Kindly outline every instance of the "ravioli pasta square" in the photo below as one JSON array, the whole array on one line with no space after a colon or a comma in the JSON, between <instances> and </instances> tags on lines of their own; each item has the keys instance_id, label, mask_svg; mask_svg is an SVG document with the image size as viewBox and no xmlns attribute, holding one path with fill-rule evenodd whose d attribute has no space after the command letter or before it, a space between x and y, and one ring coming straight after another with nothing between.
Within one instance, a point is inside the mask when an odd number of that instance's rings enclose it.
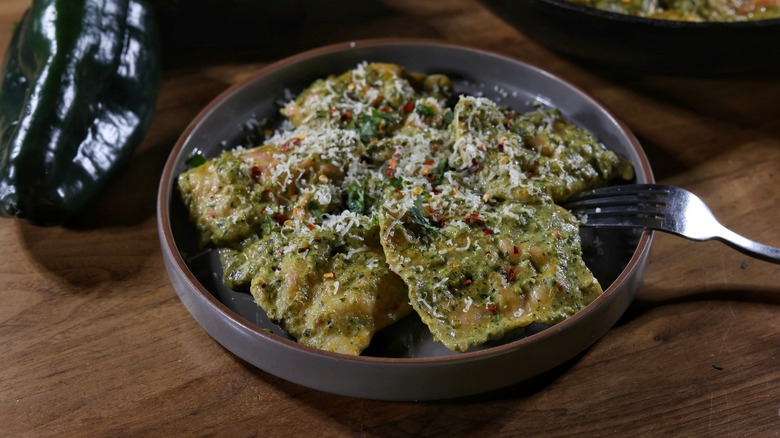
<instances>
[{"instance_id":1,"label":"ravioli pasta square","mask_svg":"<svg viewBox=\"0 0 780 438\"><path fill-rule=\"evenodd\" d=\"M508 333L534 322L554 324L577 312L600 295L602 290L582 259L577 222L569 212L557 205L545 203L533 204L505 203L497 209L489 208L453 218L433 233L410 224L390 217L383 224L383 242L390 267L399 273L409 288L412 306L432 332L434 338L453 350L464 351L487 341L499 339Z\"/></svg>"}]
</instances>

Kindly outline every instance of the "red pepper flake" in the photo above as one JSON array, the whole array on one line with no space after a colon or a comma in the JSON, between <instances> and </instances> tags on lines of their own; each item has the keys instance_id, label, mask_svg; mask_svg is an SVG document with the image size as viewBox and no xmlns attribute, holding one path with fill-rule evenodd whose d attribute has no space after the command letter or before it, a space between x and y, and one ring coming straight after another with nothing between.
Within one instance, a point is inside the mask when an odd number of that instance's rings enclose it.
<instances>
[{"instance_id":1,"label":"red pepper flake","mask_svg":"<svg viewBox=\"0 0 780 438\"><path fill-rule=\"evenodd\" d=\"M557 290L562 292L564 290L564 286L562 284L558 283L556 286Z\"/></svg>"},{"instance_id":2,"label":"red pepper flake","mask_svg":"<svg viewBox=\"0 0 780 438\"><path fill-rule=\"evenodd\" d=\"M406 114L411 113L414 109L414 103L410 101L408 102L406 102L402 108L403 113Z\"/></svg>"},{"instance_id":3,"label":"red pepper flake","mask_svg":"<svg viewBox=\"0 0 780 438\"><path fill-rule=\"evenodd\" d=\"M483 226L485 222L478 218L479 213L477 212L472 212L472 213L468 215L463 218L465 223L468 224L474 224L478 226Z\"/></svg>"},{"instance_id":4,"label":"red pepper flake","mask_svg":"<svg viewBox=\"0 0 780 438\"><path fill-rule=\"evenodd\" d=\"M421 164L428 166L434 164L435 160L431 159L427 159Z\"/></svg>"},{"instance_id":5,"label":"red pepper flake","mask_svg":"<svg viewBox=\"0 0 780 438\"><path fill-rule=\"evenodd\" d=\"M500 152L504 152L504 146L503 142L500 142L497 146L497 151Z\"/></svg>"},{"instance_id":6,"label":"red pepper flake","mask_svg":"<svg viewBox=\"0 0 780 438\"><path fill-rule=\"evenodd\" d=\"M298 248L297 252L299 253L303 253L308 251L311 248L307 247L300 247L302 248Z\"/></svg>"},{"instance_id":7,"label":"red pepper flake","mask_svg":"<svg viewBox=\"0 0 780 438\"><path fill-rule=\"evenodd\" d=\"M378 111L385 113L389 113L392 109L392 108L388 106L384 106Z\"/></svg>"},{"instance_id":8,"label":"red pepper flake","mask_svg":"<svg viewBox=\"0 0 780 438\"><path fill-rule=\"evenodd\" d=\"M448 218L440 216L441 214L442 213L434 209L431 209L429 213L434 223L441 227L449 220Z\"/></svg>"},{"instance_id":9,"label":"red pepper flake","mask_svg":"<svg viewBox=\"0 0 780 438\"><path fill-rule=\"evenodd\" d=\"M391 179L395 177L396 169L393 167L387 167L384 172L385 176L389 179Z\"/></svg>"},{"instance_id":10,"label":"red pepper flake","mask_svg":"<svg viewBox=\"0 0 780 438\"><path fill-rule=\"evenodd\" d=\"M281 152L282 151L287 151L291 149L295 146L299 146L301 143L301 139L299 138L295 138L295 139L288 141L284 142L280 147Z\"/></svg>"},{"instance_id":11,"label":"red pepper flake","mask_svg":"<svg viewBox=\"0 0 780 438\"><path fill-rule=\"evenodd\" d=\"M273 215L272 214L271 219L281 225L288 220L289 220L288 216L282 213L277 213Z\"/></svg>"},{"instance_id":12,"label":"red pepper flake","mask_svg":"<svg viewBox=\"0 0 780 438\"><path fill-rule=\"evenodd\" d=\"M498 309L495 303L488 303L487 306L487 310L489 310L493 315L497 314L498 310Z\"/></svg>"},{"instance_id":13,"label":"red pepper flake","mask_svg":"<svg viewBox=\"0 0 780 438\"><path fill-rule=\"evenodd\" d=\"M491 229L483 229L483 233L486 235L493 235L494 233L495 232Z\"/></svg>"},{"instance_id":14,"label":"red pepper flake","mask_svg":"<svg viewBox=\"0 0 780 438\"><path fill-rule=\"evenodd\" d=\"M508 282L513 282L516 277L516 271L514 267L510 267L508 271L507 272L506 278Z\"/></svg>"},{"instance_id":15,"label":"red pepper flake","mask_svg":"<svg viewBox=\"0 0 780 438\"><path fill-rule=\"evenodd\" d=\"M348 122L350 121L352 117L352 113L350 111L346 111L342 114L341 119L341 121L344 122Z\"/></svg>"},{"instance_id":16,"label":"red pepper flake","mask_svg":"<svg viewBox=\"0 0 780 438\"><path fill-rule=\"evenodd\" d=\"M439 146L435 145L431 145L431 149L434 151L438 151L440 150Z\"/></svg>"},{"instance_id":17,"label":"red pepper flake","mask_svg":"<svg viewBox=\"0 0 780 438\"><path fill-rule=\"evenodd\" d=\"M262 169L259 166L255 165L250 168L250 173L252 177L258 177L262 173Z\"/></svg>"},{"instance_id":18,"label":"red pepper flake","mask_svg":"<svg viewBox=\"0 0 780 438\"><path fill-rule=\"evenodd\" d=\"M470 279L466 279L468 280L463 281L462 285L468 285L472 283L473 281Z\"/></svg>"},{"instance_id":19,"label":"red pepper flake","mask_svg":"<svg viewBox=\"0 0 780 438\"><path fill-rule=\"evenodd\" d=\"M513 248L513 254L519 254L520 252L520 248L518 246L514 245Z\"/></svg>"},{"instance_id":20,"label":"red pepper flake","mask_svg":"<svg viewBox=\"0 0 780 438\"><path fill-rule=\"evenodd\" d=\"M309 230L314 230L316 228L315 225L312 224L307 222L306 225Z\"/></svg>"},{"instance_id":21,"label":"red pepper flake","mask_svg":"<svg viewBox=\"0 0 780 438\"><path fill-rule=\"evenodd\" d=\"M322 240L320 236L315 236L314 235L313 240L318 242Z\"/></svg>"}]
</instances>

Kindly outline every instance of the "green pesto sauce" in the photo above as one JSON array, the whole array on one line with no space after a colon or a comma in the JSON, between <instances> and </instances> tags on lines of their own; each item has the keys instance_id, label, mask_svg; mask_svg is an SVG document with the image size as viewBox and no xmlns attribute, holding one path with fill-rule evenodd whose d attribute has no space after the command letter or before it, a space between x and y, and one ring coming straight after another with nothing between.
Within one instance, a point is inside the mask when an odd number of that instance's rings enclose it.
<instances>
[{"instance_id":1,"label":"green pesto sauce","mask_svg":"<svg viewBox=\"0 0 780 438\"><path fill-rule=\"evenodd\" d=\"M447 76L409 73L394 64L361 64L342 75L319 79L281 110L288 123L260 144L229 151L179 175L178 188L204 243L219 249L224 271L223 280L229 288L249 291L271 319L306 346L359 355L376 331L415 311L429 327L435 338L452 350L465 350L534 322L554 324L577 312L601 293L601 287L582 261L577 220L554 202L613 180L634 178L630 164L602 146L592 134L569 122L555 109L540 109L520 114L484 98L454 95Z\"/></svg>"},{"instance_id":2,"label":"green pesto sauce","mask_svg":"<svg viewBox=\"0 0 780 438\"><path fill-rule=\"evenodd\" d=\"M575 313L602 293L602 289L583 262L577 222L569 212L553 204L505 203L499 206L503 211L493 214L469 215L448 221L434 237L401 225L389 226L387 244L388 262L397 269L412 291L413 305L436 338L452 349L463 350L476 346L534 322L554 324Z\"/></svg>"}]
</instances>

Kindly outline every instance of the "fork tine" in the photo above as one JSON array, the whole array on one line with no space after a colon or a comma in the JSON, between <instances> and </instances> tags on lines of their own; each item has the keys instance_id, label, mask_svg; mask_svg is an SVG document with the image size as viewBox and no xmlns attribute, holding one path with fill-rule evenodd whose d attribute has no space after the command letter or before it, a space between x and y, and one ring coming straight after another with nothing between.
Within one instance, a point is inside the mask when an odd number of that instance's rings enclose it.
<instances>
[{"instance_id":1,"label":"fork tine","mask_svg":"<svg viewBox=\"0 0 780 438\"><path fill-rule=\"evenodd\" d=\"M606 187L583 193L566 201L562 205L578 216L585 226L594 227L628 227L662 229L667 212L667 199L671 193L667 186L655 185L619 185Z\"/></svg>"},{"instance_id":2,"label":"fork tine","mask_svg":"<svg viewBox=\"0 0 780 438\"><path fill-rule=\"evenodd\" d=\"M613 228L644 228L660 230L663 229L663 219L655 217L643 216L585 216L581 218L584 225L590 227Z\"/></svg>"},{"instance_id":3,"label":"fork tine","mask_svg":"<svg viewBox=\"0 0 780 438\"><path fill-rule=\"evenodd\" d=\"M573 210L593 209L594 208L616 206L628 206L632 207L643 206L666 206L665 199L657 198L650 198L639 195L628 195L614 196L610 196L592 197L584 199L577 198L571 201L568 201L563 204L566 208Z\"/></svg>"},{"instance_id":4,"label":"fork tine","mask_svg":"<svg viewBox=\"0 0 780 438\"><path fill-rule=\"evenodd\" d=\"M591 194L601 195L636 194L646 194L651 195L668 193L675 187L662 184L623 184L621 185L607 186L583 192L575 196L575 198L585 197Z\"/></svg>"},{"instance_id":5,"label":"fork tine","mask_svg":"<svg viewBox=\"0 0 780 438\"><path fill-rule=\"evenodd\" d=\"M620 185L603 187L581 193L567 200L567 202L595 198L601 198L609 196L628 196L633 195L641 197L644 199L650 199L667 197L674 187L665 185L653 184L631 184L627 185Z\"/></svg>"},{"instance_id":6,"label":"fork tine","mask_svg":"<svg viewBox=\"0 0 780 438\"><path fill-rule=\"evenodd\" d=\"M664 216L667 206L667 198L671 195L666 186L644 185L623 185L621 186L611 186L585 192L566 201L562 205L574 213L587 214L600 214L621 215L644 214L656 216Z\"/></svg>"},{"instance_id":7,"label":"fork tine","mask_svg":"<svg viewBox=\"0 0 780 438\"><path fill-rule=\"evenodd\" d=\"M775 263L780 263L780 249L750 240L734 232L720 224L707 205L696 195L680 187L661 185L646 185L634 185L612 186L587 192L565 201L560 204L578 216L585 227L642 228L664 231L697 241L717 239L740 251L753 257Z\"/></svg>"},{"instance_id":8,"label":"fork tine","mask_svg":"<svg viewBox=\"0 0 780 438\"><path fill-rule=\"evenodd\" d=\"M667 211L665 205L641 204L613 204L605 203L601 204L569 206L566 206L571 212L580 215L586 215L594 217L605 216L641 216L662 217L666 216Z\"/></svg>"}]
</instances>

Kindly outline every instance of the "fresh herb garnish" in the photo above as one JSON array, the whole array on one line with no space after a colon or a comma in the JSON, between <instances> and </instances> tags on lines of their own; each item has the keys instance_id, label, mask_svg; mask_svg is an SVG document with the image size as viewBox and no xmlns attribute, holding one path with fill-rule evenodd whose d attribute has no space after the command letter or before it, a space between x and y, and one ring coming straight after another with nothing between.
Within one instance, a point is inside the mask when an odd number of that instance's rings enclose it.
<instances>
[{"instance_id":1,"label":"fresh herb garnish","mask_svg":"<svg viewBox=\"0 0 780 438\"><path fill-rule=\"evenodd\" d=\"M379 111L373 108L370 114L362 114L358 117L357 124L353 126L360 136L362 142L367 143L374 139L378 139L384 137L390 129L394 128L398 122L396 118L393 114Z\"/></svg>"},{"instance_id":2,"label":"fresh herb garnish","mask_svg":"<svg viewBox=\"0 0 780 438\"><path fill-rule=\"evenodd\" d=\"M448 160L445 158L439 160L435 169L433 173L432 172L433 177L430 183L435 187L442 183L444 174L448 169Z\"/></svg>"},{"instance_id":3,"label":"fresh herb garnish","mask_svg":"<svg viewBox=\"0 0 780 438\"><path fill-rule=\"evenodd\" d=\"M206 159L203 155L199 153L195 153L187 159L185 163L192 168L195 168L200 166L206 163Z\"/></svg>"},{"instance_id":4,"label":"fresh herb garnish","mask_svg":"<svg viewBox=\"0 0 780 438\"><path fill-rule=\"evenodd\" d=\"M313 200L309 200L305 205L305 209L311 213L313 217L316 224L321 224L323 215L321 211L320 206L317 201Z\"/></svg>"},{"instance_id":5,"label":"fresh herb garnish","mask_svg":"<svg viewBox=\"0 0 780 438\"><path fill-rule=\"evenodd\" d=\"M442 121L442 126L445 128L449 127L449 126L452 122L454 118L454 114L452 110L449 109L444 113Z\"/></svg>"},{"instance_id":6,"label":"fresh herb garnish","mask_svg":"<svg viewBox=\"0 0 780 438\"><path fill-rule=\"evenodd\" d=\"M413 223L419 226L421 230L425 231L433 237L439 236L438 235L439 228L432 224L428 218L423 214L422 200L422 196L418 196L414 202L414 206L409 211L409 217Z\"/></svg>"},{"instance_id":7,"label":"fresh herb garnish","mask_svg":"<svg viewBox=\"0 0 780 438\"><path fill-rule=\"evenodd\" d=\"M432 117L436 114L433 108L423 104L418 104L415 110L418 115L425 117Z\"/></svg>"},{"instance_id":8,"label":"fresh herb garnish","mask_svg":"<svg viewBox=\"0 0 780 438\"><path fill-rule=\"evenodd\" d=\"M402 179L399 177L391 177L393 178L388 178L388 181L391 186L395 188L400 190L402 187Z\"/></svg>"},{"instance_id":9,"label":"fresh herb garnish","mask_svg":"<svg viewBox=\"0 0 780 438\"><path fill-rule=\"evenodd\" d=\"M363 188L357 184L352 184L348 187L347 196L347 208L354 213L363 214L365 210L365 192Z\"/></svg>"}]
</instances>

